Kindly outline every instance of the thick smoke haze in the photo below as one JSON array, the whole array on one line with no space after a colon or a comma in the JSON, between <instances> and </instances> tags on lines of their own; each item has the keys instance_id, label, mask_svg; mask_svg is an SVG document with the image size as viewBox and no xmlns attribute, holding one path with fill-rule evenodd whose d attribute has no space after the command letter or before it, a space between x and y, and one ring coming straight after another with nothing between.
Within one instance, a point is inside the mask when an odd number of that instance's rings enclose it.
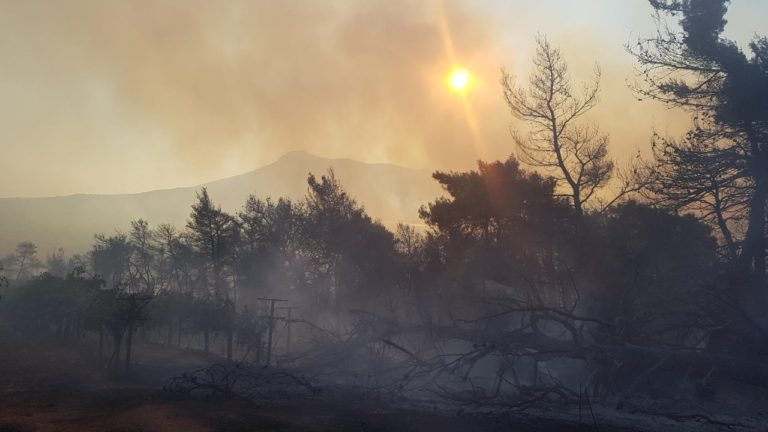
<instances>
[{"instance_id":1,"label":"thick smoke haze","mask_svg":"<svg viewBox=\"0 0 768 432\"><path fill-rule=\"evenodd\" d=\"M603 100L592 116L612 138L612 151L620 160L646 148L652 128L675 134L685 130L685 116L650 103L636 104L626 82L633 79L632 64L622 45L652 27L647 2L635 1L620 10L606 0L586 2L416 1L317 2L295 1L178 1L122 2L115 1L3 2L0 8L0 146L4 163L0 175L0 196L43 196L73 193L120 193L189 185L244 172L273 161L289 150L306 150L322 156L351 158L368 162L387 162L425 169L457 169L469 167L472 160L504 158L514 150L508 131L512 124L498 85L501 66L525 79L537 32L545 32L570 61L576 82L588 77L594 61L603 67ZM465 100L445 89L444 77L455 63L471 70L476 80ZM732 7L730 21L741 20L736 38L747 40L761 22L745 1ZM679 121L670 129L672 114ZM607 19L606 9L617 15Z\"/></svg>"},{"instance_id":2,"label":"thick smoke haze","mask_svg":"<svg viewBox=\"0 0 768 432\"><path fill-rule=\"evenodd\" d=\"M768 431L768 4L766 0L0 0L0 432L321 431L533 432L538 431L673 432Z\"/></svg>"}]
</instances>

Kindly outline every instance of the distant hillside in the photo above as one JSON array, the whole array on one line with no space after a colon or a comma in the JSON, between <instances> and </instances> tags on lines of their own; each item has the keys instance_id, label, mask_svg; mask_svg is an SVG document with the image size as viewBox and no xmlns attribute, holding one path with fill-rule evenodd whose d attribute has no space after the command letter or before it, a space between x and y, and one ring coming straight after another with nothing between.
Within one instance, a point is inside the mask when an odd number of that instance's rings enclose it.
<instances>
[{"instance_id":1,"label":"distant hillside","mask_svg":"<svg viewBox=\"0 0 768 432\"><path fill-rule=\"evenodd\" d=\"M411 169L389 164L369 164L347 159L331 159L319 157L303 152L290 152L271 164L244 174L196 186L131 194L107 195L76 195L41 198L0 198L0 253L8 252L21 240L31 240L39 246L41 257L61 246L70 253L88 251L95 233L112 233L116 230L126 231L130 221L142 217L154 226L161 223L170 223L180 227L185 226L196 192L206 185L213 200L228 212L240 209L248 195L300 198L305 195L307 188L306 181L308 173L323 174L331 166L347 191L365 207L370 215L388 226L393 226L398 222L419 223L417 212L419 207L440 195L441 190L428 171Z\"/></svg>"}]
</instances>

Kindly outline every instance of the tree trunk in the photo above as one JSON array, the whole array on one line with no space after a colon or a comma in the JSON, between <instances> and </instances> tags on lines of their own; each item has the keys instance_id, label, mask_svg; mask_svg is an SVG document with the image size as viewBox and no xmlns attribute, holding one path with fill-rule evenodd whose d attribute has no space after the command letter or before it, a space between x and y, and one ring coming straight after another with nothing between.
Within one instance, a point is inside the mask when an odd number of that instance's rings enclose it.
<instances>
[{"instance_id":1,"label":"tree trunk","mask_svg":"<svg viewBox=\"0 0 768 432\"><path fill-rule=\"evenodd\" d=\"M518 333L506 331L492 331L440 326L434 326L429 329L438 337L462 340L476 344L487 344L499 347L511 346L516 347L527 347L540 362L555 358L568 358L594 362L595 353L608 354L610 358L618 361L626 367L643 370L653 367L666 357L662 365L658 366L659 370L678 372L684 375L691 368L700 371L708 371L715 367L715 376L768 389L768 366L761 357L724 353L712 353L670 348L655 348L629 345L605 344L580 345L567 340L554 338L540 333ZM399 334L424 331L424 326L416 325L399 324ZM378 340L389 335L376 334L369 340Z\"/></svg>"},{"instance_id":2,"label":"tree trunk","mask_svg":"<svg viewBox=\"0 0 768 432\"><path fill-rule=\"evenodd\" d=\"M128 332L126 342L125 370L125 373L128 374L130 370L132 344L134 329L133 325L128 327Z\"/></svg>"},{"instance_id":3,"label":"tree trunk","mask_svg":"<svg viewBox=\"0 0 768 432\"><path fill-rule=\"evenodd\" d=\"M20 280L21 276L23 273L25 265L26 258L26 254L25 256L23 256L19 266L18 274L17 272L16 279L17 281Z\"/></svg>"},{"instance_id":4,"label":"tree trunk","mask_svg":"<svg viewBox=\"0 0 768 432\"><path fill-rule=\"evenodd\" d=\"M99 332L98 330L99 338L99 349L98 354L100 362L102 359L103 361L103 356L104 336L104 331L103 326L99 326Z\"/></svg>"},{"instance_id":5,"label":"tree trunk","mask_svg":"<svg viewBox=\"0 0 768 432\"><path fill-rule=\"evenodd\" d=\"M113 333L113 342L114 344L113 353L110 359L110 367L115 371L119 370L120 359L122 339L122 334L118 333Z\"/></svg>"},{"instance_id":6,"label":"tree trunk","mask_svg":"<svg viewBox=\"0 0 768 432\"><path fill-rule=\"evenodd\" d=\"M725 242L729 258L732 262L736 261L738 256L736 244L730 229L723 214L722 203L719 190L714 184L713 186L715 203L714 208L714 213L718 227Z\"/></svg>"},{"instance_id":7,"label":"tree trunk","mask_svg":"<svg viewBox=\"0 0 768 432\"><path fill-rule=\"evenodd\" d=\"M761 174L755 177L757 183L754 194L750 202L750 208L747 232L744 239L744 244L737 268L738 270L737 277L748 277L748 280L740 280L742 287L740 298L740 302L745 312L759 327L764 334L768 334L768 316L764 313L768 305L768 289L766 282L766 201L768 195L768 176Z\"/></svg>"},{"instance_id":8,"label":"tree trunk","mask_svg":"<svg viewBox=\"0 0 768 432\"><path fill-rule=\"evenodd\" d=\"M259 332L257 335L256 350L256 355L255 353L256 358L255 360L256 364L260 366L261 364L263 345L263 332Z\"/></svg>"},{"instance_id":9,"label":"tree trunk","mask_svg":"<svg viewBox=\"0 0 768 432\"><path fill-rule=\"evenodd\" d=\"M759 290L765 287L766 254L765 245L765 194L764 187L758 185L750 202L749 220L741 258L741 268L745 270L745 274L752 274L751 280L753 289Z\"/></svg>"},{"instance_id":10,"label":"tree trunk","mask_svg":"<svg viewBox=\"0 0 768 432\"><path fill-rule=\"evenodd\" d=\"M227 336L226 357L228 361L232 361L233 353L234 332L230 329L228 332Z\"/></svg>"},{"instance_id":11,"label":"tree trunk","mask_svg":"<svg viewBox=\"0 0 768 432\"><path fill-rule=\"evenodd\" d=\"M766 201L768 197L768 152L761 150L759 139L752 124L746 124L746 130L752 153L749 163L749 168L755 184L755 190L750 200L749 217L747 231L745 236L740 265L741 270L747 270L752 275L751 280L752 289L759 291L765 290L766 274ZM745 300L749 302L750 295Z\"/></svg>"},{"instance_id":12,"label":"tree trunk","mask_svg":"<svg viewBox=\"0 0 768 432\"><path fill-rule=\"evenodd\" d=\"M172 346L173 338L173 326L172 322L168 322L167 333L166 344L169 348L170 347Z\"/></svg>"},{"instance_id":13,"label":"tree trunk","mask_svg":"<svg viewBox=\"0 0 768 432\"><path fill-rule=\"evenodd\" d=\"M574 209L576 213L579 223L583 217L583 203L581 197L581 192L579 186L574 184L572 187L573 192L572 195Z\"/></svg>"}]
</instances>

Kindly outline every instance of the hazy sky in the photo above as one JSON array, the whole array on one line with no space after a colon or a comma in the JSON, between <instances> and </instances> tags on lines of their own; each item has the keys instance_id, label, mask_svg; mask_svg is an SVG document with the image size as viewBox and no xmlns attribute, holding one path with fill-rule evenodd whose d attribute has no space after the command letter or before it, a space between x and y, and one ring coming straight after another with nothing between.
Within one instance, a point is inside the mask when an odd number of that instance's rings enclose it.
<instances>
[{"instance_id":1,"label":"hazy sky","mask_svg":"<svg viewBox=\"0 0 768 432\"><path fill-rule=\"evenodd\" d=\"M634 80L631 57L624 52L623 44L654 29L647 0L517 0L415 1L383 0L220 1L0 0L0 196L42 196L75 193L133 192L195 184L248 171L272 161L290 150L306 150L322 156L351 158L369 162L390 162L418 168L460 169L473 166L476 159L504 158L514 150L508 129L514 126L503 102L498 81L501 66L525 79L537 31L546 33L552 43L561 46L577 82L586 77L596 61L603 69L602 102L592 116L612 138L612 152L619 160L647 147L652 128L675 134L684 130L686 117L649 102L637 103L625 82ZM768 3L764 0L732 0L727 35L743 43L757 33L768 33ZM476 82L464 99L446 89L444 78L455 62L471 71Z\"/></svg>"}]
</instances>

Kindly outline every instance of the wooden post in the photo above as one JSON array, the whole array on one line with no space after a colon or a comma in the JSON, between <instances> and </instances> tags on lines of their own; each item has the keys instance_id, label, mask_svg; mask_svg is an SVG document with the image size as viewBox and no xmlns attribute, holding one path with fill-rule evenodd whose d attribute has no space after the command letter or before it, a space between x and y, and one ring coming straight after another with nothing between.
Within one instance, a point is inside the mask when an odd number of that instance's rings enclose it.
<instances>
[{"instance_id":1,"label":"wooden post","mask_svg":"<svg viewBox=\"0 0 768 432\"><path fill-rule=\"evenodd\" d=\"M257 365L261 365L262 354L263 346L263 340L262 331L259 331L257 335L257 343L256 347L255 362Z\"/></svg>"},{"instance_id":2,"label":"wooden post","mask_svg":"<svg viewBox=\"0 0 768 432\"><path fill-rule=\"evenodd\" d=\"M266 355L266 360L265 365L269 366L271 362L273 335L275 316L275 306L276 302L284 302L288 301L284 299L264 298L258 298L258 300L270 302L270 309L268 331L268 337Z\"/></svg>"},{"instance_id":3,"label":"wooden post","mask_svg":"<svg viewBox=\"0 0 768 432\"><path fill-rule=\"evenodd\" d=\"M270 318L268 330L267 354L266 359L266 366L270 366L272 351L273 335L274 325L275 301L273 299L270 303Z\"/></svg>"},{"instance_id":4,"label":"wooden post","mask_svg":"<svg viewBox=\"0 0 768 432\"><path fill-rule=\"evenodd\" d=\"M293 321L292 318L292 310L300 308L297 306L289 306L287 307L280 307L277 309L285 310L287 311L286 324L286 352L287 354L291 352L291 325Z\"/></svg>"}]
</instances>

